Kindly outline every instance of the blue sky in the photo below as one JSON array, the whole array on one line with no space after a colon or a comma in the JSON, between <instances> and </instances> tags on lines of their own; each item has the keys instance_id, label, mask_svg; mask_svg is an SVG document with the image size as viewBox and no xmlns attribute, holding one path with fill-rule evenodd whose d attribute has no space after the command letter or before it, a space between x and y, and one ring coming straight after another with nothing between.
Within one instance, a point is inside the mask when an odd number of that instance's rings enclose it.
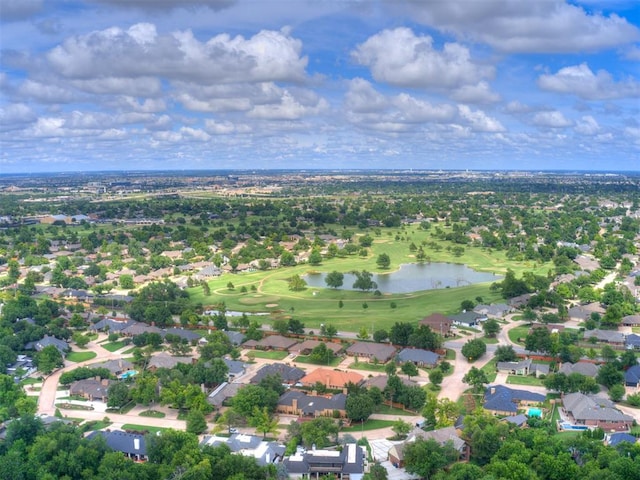
<instances>
[{"instance_id":1,"label":"blue sky","mask_svg":"<svg viewBox=\"0 0 640 480\"><path fill-rule=\"evenodd\" d=\"M640 170L640 3L635 0L433 0L0 0L0 173L101 170L339 168Z\"/></svg>"}]
</instances>

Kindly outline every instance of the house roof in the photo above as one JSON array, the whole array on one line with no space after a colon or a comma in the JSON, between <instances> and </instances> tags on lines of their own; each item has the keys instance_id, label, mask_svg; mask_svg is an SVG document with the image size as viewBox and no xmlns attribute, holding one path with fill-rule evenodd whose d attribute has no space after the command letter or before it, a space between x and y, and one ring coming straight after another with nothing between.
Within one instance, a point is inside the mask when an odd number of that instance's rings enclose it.
<instances>
[{"instance_id":1,"label":"house roof","mask_svg":"<svg viewBox=\"0 0 640 480\"><path fill-rule=\"evenodd\" d=\"M95 431L88 435L88 438L94 438L98 436L103 436L107 444L111 449L131 455L136 455L147 456L147 451L146 444L144 435L123 432L118 430L112 431Z\"/></svg>"},{"instance_id":2,"label":"house roof","mask_svg":"<svg viewBox=\"0 0 640 480\"><path fill-rule=\"evenodd\" d=\"M363 376L357 373L323 368L318 368L300 379L300 382L306 385L312 385L319 382L327 386L343 387L350 383L359 384L364 378Z\"/></svg>"},{"instance_id":3,"label":"house roof","mask_svg":"<svg viewBox=\"0 0 640 480\"><path fill-rule=\"evenodd\" d=\"M580 362L576 363L566 362L561 365L559 372L568 375L572 373L578 373L587 376L594 377L598 374L599 366L593 363L587 362Z\"/></svg>"},{"instance_id":4,"label":"house roof","mask_svg":"<svg viewBox=\"0 0 640 480\"><path fill-rule=\"evenodd\" d=\"M152 357L149 361L148 367L163 368L172 368L181 363L192 363L192 357L175 357L165 352L160 352Z\"/></svg>"},{"instance_id":5,"label":"house roof","mask_svg":"<svg viewBox=\"0 0 640 480\"><path fill-rule=\"evenodd\" d=\"M106 329L108 328L109 332L118 332L131 325L135 323L133 320L119 321L114 319L108 318L104 318L89 327L90 330L95 331Z\"/></svg>"},{"instance_id":6,"label":"house roof","mask_svg":"<svg viewBox=\"0 0 640 480\"><path fill-rule=\"evenodd\" d=\"M637 385L640 384L640 365L636 365L631 367L626 371L624 376L626 384L633 384Z\"/></svg>"},{"instance_id":7,"label":"house roof","mask_svg":"<svg viewBox=\"0 0 640 480\"><path fill-rule=\"evenodd\" d=\"M133 363L129 361L122 359L115 359L113 360L109 360L94 364L89 367L94 368L104 368L108 369L111 373L116 374L116 373L132 369L133 367Z\"/></svg>"},{"instance_id":8,"label":"house roof","mask_svg":"<svg viewBox=\"0 0 640 480\"><path fill-rule=\"evenodd\" d=\"M527 423L528 418L526 415L522 414L517 414L519 415L505 417L503 420L509 423L511 423L519 427Z\"/></svg>"},{"instance_id":9,"label":"house roof","mask_svg":"<svg viewBox=\"0 0 640 480\"><path fill-rule=\"evenodd\" d=\"M517 412L519 401L543 402L545 399L545 395L523 390L513 389L500 385L487 387L485 394L485 402L483 406L487 410L496 411Z\"/></svg>"},{"instance_id":10,"label":"house roof","mask_svg":"<svg viewBox=\"0 0 640 480\"><path fill-rule=\"evenodd\" d=\"M234 397L237 392L243 385L239 383L231 383L225 382L220 385L208 395L207 400L208 403L216 407L221 407L226 399Z\"/></svg>"},{"instance_id":11,"label":"house roof","mask_svg":"<svg viewBox=\"0 0 640 480\"><path fill-rule=\"evenodd\" d=\"M70 350L69 344L67 342L48 335L45 335L43 338L34 342L30 342L25 345L25 350L30 350L34 349L39 352L46 347L52 345L58 349L63 355Z\"/></svg>"},{"instance_id":12,"label":"house roof","mask_svg":"<svg viewBox=\"0 0 640 480\"><path fill-rule=\"evenodd\" d=\"M227 336L233 345L238 345L242 344L245 338L245 336L242 332L232 331L226 331L226 329L223 333Z\"/></svg>"},{"instance_id":13,"label":"house roof","mask_svg":"<svg viewBox=\"0 0 640 480\"><path fill-rule=\"evenodd\" d=\"M384 363L386 363L394 355L396 351L395 347L389 345L371 342L356 342L345 351L350 355L360 355L375 358Z\"/></svg>"},{"instance_id":14,"label":"house roof","mask_svg":"<svg viewBox=\"0 0 640 480\"><path fill-rule=\"evenodd\" d=\"M389 376L385 375L376 375L368 378L363 382L362 386L366 388L377 387L382 391L386 387ZM413 381L402 376L401 375L400 380L404 385L411 386L416 386L417 382Z\"/></svg>"},{"instance_id":15,"label":"house roof","mask_svg":"<svg viewBox=\"0 0 640 480\"><path fill-rule=\"evenodd\" d=\"M640 335L634 334L630 334L626 336L625 342L627 346L638 347L640 347Z\"/></svg>"},{"instance_id":16,"label":"house roof","mask_svg":"<svg viewBox=\"0 0 640 480\"><path fill-rule=\"evenodd\" d=\"M611 421L633 421L632 417L624 414L618 410L614 408L614 404L608 400L603 398L592 396L588 396L577 392L568 394L563 397L563 405L566 410L571 413L576 420L584 421L588 420Z\"/></svg>"},{"instance_id":17,"label":"house roof","mask_svg":"<svg viewBox=\"0 0 640 480\"><path fill-rule=\"evenodd\" d=\"M270 375L280 375L284 383L295 383L305 376L305 372L299 368L280 363L266 364L258 370L255 375L251 378L250 383L258 384L264 377Z\"/></svg>"},{"instance_id":18,"label":"house roof","mask_svg":"<svg viewBox=\"0 0 640 480\"><path fill-rule=\"evenodd\" d=\"M481 305L476 305L473 310L475 312L484 315L498 316L502 316L512 310L514 308L506 304L502 303L501 304Z\"/></svg>"},{"instance_id":19,"label":"house roof","mask_svg":"<svg viewBox=\"0 0 640 480\"><path fill-rule=\"evenodd\" d=\"M289 348L289 352L303 352L308 350L312 350L319 345L324 343L327 347L327 348L336 353L342 350L342 345L338 343L332 342L323 342L321 341L308 339Z\"/></svg>"},{"instance_id":20,"label":"house roof","mask_svg":"<svg viewBox=\"0 0 640 480\"><path fill-rule=\"evenodd\" d=\"M482 318L485 316L473 311L468 311L452 315L449 318L454 322L465 324L473 324L478 322Z\"/></svg>"},{"instance_id":21,"label":"house roof","mask_svg":"<svg viewBox=\"0 0 640 480\"><path fill-rule=\"evenodd\" d=\"M625 335L623 333L613 330L605 330L595 329L593 330L588 330L584 332L584 338L586 339L594 337L599 340L608 342L613 343L624 343L625 339Z\"/></svg>"},{"instance_id":22,"label":"house roof","mask_svg":"<svg viewBox=\"0 0 640 480\"><path fill-rule=\"evenodd\" d=\"M232 452L240 454L244 456L254 457L259 465L263 466L269 464L279 462L283 457L286 447L275 442L268 442L256 436L244 434L233 434L229 437L205 436L200 445L216 446L227 445Z\"/></svg>"},{"instance_id":23,"label":"house roof","mask_svg":"<svg viewBox=\"0 0 640 480\"><path fill-rule=\"evenodd\" d=\"M449 331L452 324L452 320L444 315L440 313L434 313L422 319L418 324L429 326L434 332L441 333L439 332L445 333Z\"/></svg>"},{"instance_id":24,"label":"house roof","mask_svg":"<svg viewBox=\"0 0 640 480\"><path fill-rule=\"evenodd\" d=\"M346 395L342 393L333 395L329 397L309 395L303 392L294 390L289 390L284 393L278 401L278 405L288 406L292 406L295 399L297 402L297 407L306 415L314 415L321 412L329 410L345 410L346 406Z\"/></svg>"},{"instance_id":25,"label":"house roof","mask_svg":"<svg viewBox=\"0 0 640 480\"><path fill-rule=\"evenodd\" d=\"M176 335L188 341L196 341L200 339L202 335L196 332L179 328L169 328L162 332L163 338L168 334Z\"/></svg>"},{"instance_id":26,"label":"house roof","mask_svg":"<svg viewBox=\"0 0 640 480\"><path fill-rule=\"evenodd\" d=\"M621 323L624 325L640 325L640 315L629 315L622 318Z\"/></svg>"},{"instance_id":27,"label":"house roof","mask_svg":"<svg viewBox=\"0 0 640 480\"><path fill-rule=\"evenodd\" d=\"M295 339L288 338L280 335L270 335L257 342L258 347L268 348L289 349L294 345L299 342Z\"/></svg>"},{"instance_id":28,"label":"house roof","mask_svg":"<svg viewBox=\"0 0 640 480\"><path fill-rule=\"evenodd\" d=\"M465 442L458 435L456 430L453 426L438 429L431 431L425 431L419 428L415 428L408 436L407 442L411 441L415 441L416 438L421 438L427 440L433 439L441 445L443 445L449 441L451 441L455 449L460 452L465 446Z\"/></svg>"},{"instance_id":29,"label":"house roof","mask_svg":"<svg viewBox=\"0 0 640 480\"><path fill-rule=\"evenodd\" d=\"M618 433L614 433L608 436L608 445L615 446L623 442L628 442L634 445L638 440L636 437L630 434L622 432Z\"/></svg>"},{"instance_id":30,"label":"house roof","mask_svg":"<svg viewBox=\"0 0 640 480\"><path fill-rule=\"evenodd\" d=\"M497 362L497 370L514 370L516 371L530 368L532 364L532 359L527 359L517 362Z\"/></svg>"},{"instance_id":31,"label":"house roof","mask_svg":"<svg viewBox=\"0 0 640 480\"><path fill-rule=\"evenodd\" d=\"M434 352L422 349L406 348L399 352L397 356L398 361L403 362L417 362L427 364L436 364L440 358L439 355Z\"/></svg>"},{"instance_id":32,"label":"house roof","mask_svg":"<svg viewBox=\"0 0 640 480\"><path fill-rule=\"evenodd\" d=\"M246 367L245 363L240 361L224 358L223 359L228 368L228 373L231 374L236 375L240 374L244 372Z\"/></svg>"},{"instance_id":33,"label":"house roof","mask_svg":"<svg viewBox=\"0 0 640 480\"><path fill-rule=\"evenodd\" d=\"M137 322L132 324L121 330L122 333L126 335L136 336L145 333L157 333L162 334L162 330L154 326L151 326L141 322Z\"/></svg>"},{"instance_id":34,"label":"house roof","mask_svg":"<svg viewBox=\"0 0 640 480\"><path fill-rule=\"evenodd\" d=\"M78 394L81 395L87 395L95 399L103 399L107 397L108 390L113 381L104 379L105 380L98 380L94 378L88 378L90 379L85 379L74 382L70 385L69 390L70 395Z\"/></svg>"},{"instance_id":35,"label":"house roof","mask_svg":"<svg viewBox=\"0 0 640 480\"><path fill-rule=\"evenodd\" d=\"M336 465L341 465L341 473L354 474L362 474L364 471L364 462L365 458L363 448L354 443L346 444L342 451L334 450L322 450L300 451L293 455L285 459L284 463L289 474L299 474L310 473L311 466L315 466L314 471L321 469L323 464L330 468Z\"/></svg>"}]
</instances>

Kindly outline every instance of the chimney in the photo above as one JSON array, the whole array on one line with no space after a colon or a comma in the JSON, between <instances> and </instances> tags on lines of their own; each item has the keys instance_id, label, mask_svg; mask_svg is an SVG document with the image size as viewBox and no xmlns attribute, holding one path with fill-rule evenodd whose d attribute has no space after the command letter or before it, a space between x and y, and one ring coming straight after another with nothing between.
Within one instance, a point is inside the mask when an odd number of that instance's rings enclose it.
<instances>
[{"instance_id":1,"label":"chimney","mask_svg":"<svg viewBox=\"0 0 640 480\"><path fill-rule=\"evenodd\" d=\"M293 399L292 402L292 408L294 412L297 411L298 407L298 403L297 399Z\"/></svg>"},{"instance_id":2,"label":"chimney","mask_svg":"<svg viewBox=\"0 0 640 480\"><path fill-rule=\"evenodd\" d=\"M140 450L140 440L139 438L135 438L133 439L134 445L134 449L136 450Z\"/></svg>"},{"instance_id":3,"label":"chimney","mask_svg":"<svg viewBox=\"0 0 640 480\"><path fill-rule=\"evenodd\" d=\"M491 395L495 394L496 390L496 389L493 385L490 389L490 393Z\"/></svg>"},{"instance_id":4,"label":"chimney","mask_svg":"<svg viewBox=\"0 0 640 480\"><path fill-rule=\"evenodd\" d=\"M109 384L109 380L107 379L102 379L101 381L101 385L104 386L108 386Z\"/></svg>"}]
</instances>

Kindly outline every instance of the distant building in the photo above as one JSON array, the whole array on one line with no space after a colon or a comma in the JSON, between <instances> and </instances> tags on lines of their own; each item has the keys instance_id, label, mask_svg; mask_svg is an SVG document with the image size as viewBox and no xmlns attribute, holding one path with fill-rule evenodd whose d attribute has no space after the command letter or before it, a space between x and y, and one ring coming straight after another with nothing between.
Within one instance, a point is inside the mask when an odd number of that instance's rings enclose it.
<instances>
[{"instance_id":1,"label":"distant building","mask_svg":"<svg viewBox=\"0 0 640 480\"><path fill-rule=\"evenodd\" d=\"M122 453L127 457L135 461L142 462L148 460L146 443L144 435L123 432L118 430L112 431L95 431L90 433L87 438L91 439L100 436L104 438L109 448Z\"/></svg>"},{"instance_id":2,"label":"distant building","mask_svg":"<svg viewBox=\"0 0 640 480\"><path fill-rule=\"evenodd\" d=\"M344 446L343 450L315 450L307 451L300 449L293 455L284 460L284 464L289 475L289 478L295 479L310 478L321 478L327 475L334 475L338 478L353 480L361 480L364 475L365 461L365 453L364 448L353 443Z\"/></svg>"}]
</instances>

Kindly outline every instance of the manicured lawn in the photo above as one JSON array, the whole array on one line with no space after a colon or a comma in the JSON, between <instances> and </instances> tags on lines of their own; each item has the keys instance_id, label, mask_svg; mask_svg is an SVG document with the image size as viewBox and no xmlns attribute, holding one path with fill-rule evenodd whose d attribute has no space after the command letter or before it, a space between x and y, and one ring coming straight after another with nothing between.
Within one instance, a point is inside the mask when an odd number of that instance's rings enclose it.
<instances>
[{"instance_id":1,"label":"manicured lawn","mask_svg":"<svg viewBox=\"0 0 640 480\"><path fill-rule=\"evenodd\" d=\"M382 414L392 415L405 416L414 416L416 413L407 411L387 405L382 404L376 409L375 413Z\"/></svg>"},{"instance_id":2,"label":"manicured lawn","mask_svg":"<svg viewBox=\"0 0 640 480\"><path fill-rule=\"evenodd\" d=\"M393 425L395 421L383 420L371 419L364 422L364 424L357 422L353 422L351 426L343 428L341 432L353 432L374 430L389 427Z\"/></svg>"},{"instance_id":3,"label":"manicured lawn","mask_svg":"<svg viewBox=\"0 0 640 480\"><path fill-rule=\"evenodd\" d=\"M519 342L518 340L519 338L524 340L528 333L530 328L529 326L520 326L512 329L508 332L508 336L511 341L520 345L524 345L524 342Z\"/></svg>"},{"instance_id":4,"label":"manicured lawn","mask_svg":"<svg viewBox=\"0 0 640 480\"><path fill-rule=\"evenodd\" d=\"M518 385L539 386L543 386L542 380L539 379L533 376L509 375L507 378L507 383L510 384Z\"/></svg>"},{"instance_id":5,"label":"manicured lawn","mask_svg":"<svg viewBox=\"0 0 640 480\"><path fill-rule=\"evenodd\" d=\"M102 347L111 352L114 352L122 348L127 345L127 342L123 341L118 341L114 342L108 343L102 345Z\"/></svg>"},{"instance_id":6,"label":"manicured lawn","mask_svg":"<svg viewBox=\"0 0 640 480\"><path fill-rule=\"evenodd\" d=\"M445 359L449 361L451 361L455 360L456 356L456 354L455 350L451 349L447 349L446 352Z\"/></svg>"},{"instance_id":7,"label":"manicured lawn","mask_svg":"<svg viewBox=\"0 0 640 480\"><path fill-rule=\"evenodd\" d=\"M298 355L300 356L296 356L295 361L297 363L305 363L315 365L322 365L327 366L326 361L322 362L318 362L314 361L308 356ZM335 357L331 360L328 366L334 367L340 364L342 357Z\"/></svg>"},{"instance_id":8,"label":"manicured lawn","mask_svg":"<svg viewBox=\"0 0 640 480\"><path fill-rule=\"evenodd\" d=\"M90 360L96 357L97 355L96 353L91 351L87 352L79 352L73 351L66 356L66 360L72 362L77 363L85 361Z\"/></svg>"},{"instance_id":9,"label":"manicured lawn","mask_svg":"<svg viewBox=\"0 0 640 480\"><path fill-rule=\"evenodd\" d=\"M486 374L489 381L489 383L491 383L495 381L497 374L496 370L497 360L494 358L481 368Z\"/></svg>"},{"instance_id":10,"label":"manicured lawn","mask_svg":"<svg viewBox=\"0 0 640 480\"><path fill-rule=\"evenodd\" d=\"M377 372L385 372L385 364L376 364L364 362L354 362L349 365L349 368Z\"/></svg>"},{"instance_id":11,"label":"manicured lawn","mask_svg":"<svg viewBox=\"0 0 640 480\"><path fill-rule=\"evenodd\" d=\"M498 343L498 339L493 337L480 337L480 341L481 340L486 344L496 344Z\"/></svg>"},{"instance_id":12,"label":"manicured lawn","mask_svg":"<svg viewBox=\"0 0 640 480\"><path fill-rule=\"evenodd\" d=\"M165 418L166 414L163 412L158 411L154 410L148 410L140 412L139 416L155 418Z\"/></svg>"},{"instance_id":13,"label":"manicured lawn","mask_svg":"<svg viewBox=\"0 0 640 480\"><path fill-rule=\"evenodd\" d=\"M274 360L282 360L288 356L288 351L269 351L253 350L247 354L248 358L252 356L256 358L260 358Z\"/></svg>"},{"instance_id":14,"label":"manicured lawn","mask_svg":"<svg viewBox=\"0 0 640 480\"><path fill-rule=\"evenodd\" d=\"M143 431L147 431L152 434L166 430L169 428L162 427L158 427L136 424L122 424L122 430L130 430L142 432Z\"/></svg>"},{"instance_id":15,"label":"manicured lawn","mask_svg":"<svg viewBox=\"0 0 640 480\"><path fill-rule=\"evenodd\" d=\"M40 383L43 381L41 380L43 379L39 378L28 377L20 382L21 385L31 385L35 384Z\"/></svg>"}]
</instances>

